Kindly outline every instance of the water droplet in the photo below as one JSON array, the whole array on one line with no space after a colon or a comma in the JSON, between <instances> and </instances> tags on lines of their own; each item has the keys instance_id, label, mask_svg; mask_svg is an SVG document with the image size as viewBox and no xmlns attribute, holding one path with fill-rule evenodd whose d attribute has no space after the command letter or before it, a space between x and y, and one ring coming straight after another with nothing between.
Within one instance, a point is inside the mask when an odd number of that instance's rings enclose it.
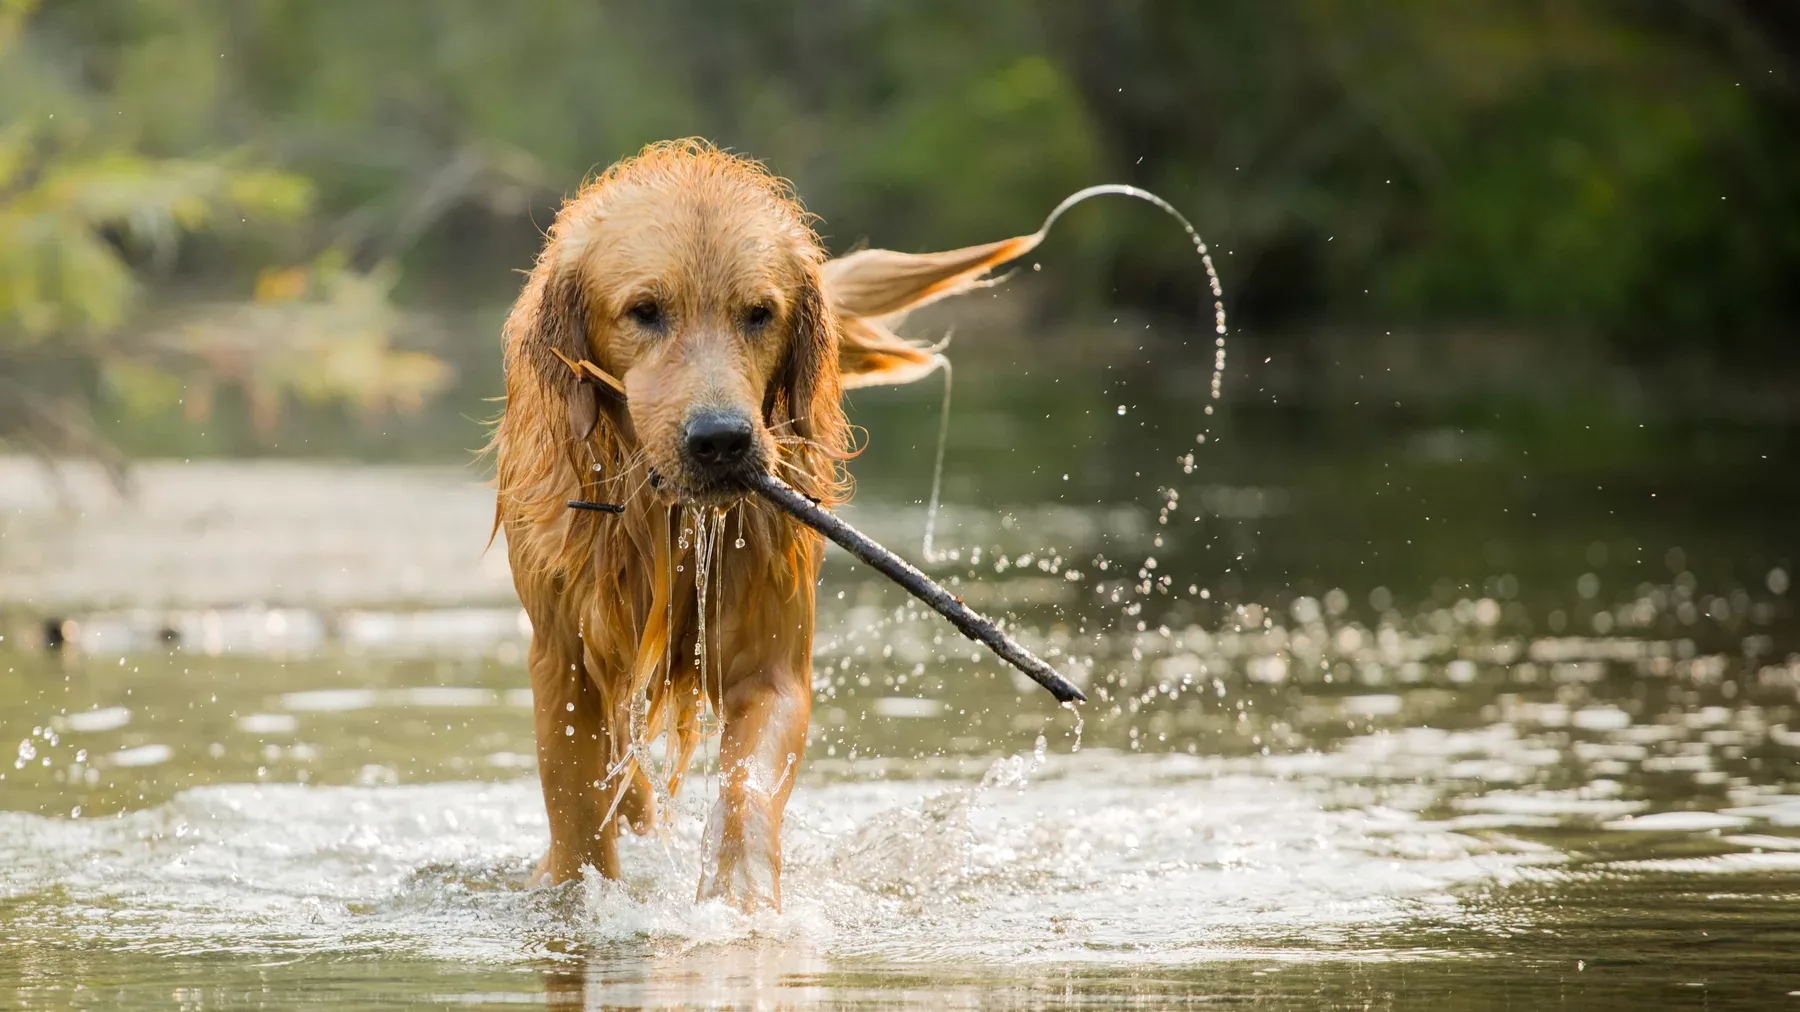
<instances>
[{"instance_id":1,"label":"water droplet","mask_svg":"<svg viewBox=\"0 0 1800 1012\"><path fill-rule=\"evenodd\" d=\"M1125 415L1128 409L1127 409L1126 405L1120 404L1117 408L1117 414L1121 416Z\"/></svg>"}]
</instances>

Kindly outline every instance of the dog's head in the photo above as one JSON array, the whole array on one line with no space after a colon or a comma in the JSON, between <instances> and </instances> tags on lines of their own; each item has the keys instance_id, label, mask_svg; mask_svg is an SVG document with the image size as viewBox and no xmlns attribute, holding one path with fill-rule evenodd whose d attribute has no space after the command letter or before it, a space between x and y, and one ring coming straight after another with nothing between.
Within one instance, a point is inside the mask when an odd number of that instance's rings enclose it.
<instances>
[{"instance_id":1,"label":"dog's head","mask_svg":"<svg viewBox=\"0 0 1800 1012\"><path fill-rule=\"evenodd\" d=\"M847 429L841 403L842 388L909 381L930 373L940 359L894 335L892 328L908 308L969 288L990 267L1018 254L1020 239L941 254L912 255L872 249L829 262L791 189L756 163L698 142L659 144L612 167L564 206L509 324L509 357L529 359L534 373L564 400L571 438L586 440L602 415L648 460L652 487L668 499L718 503L741 496L746 476L774 467L777 458L806 460L805 475L844 453ZM565 362L585 359L623 381L622 401L597 384L579 382Z\"/></svg>"},{"instance_id":2,"label":"dog's head","mask_svg":"<svg viewBox=\"0 0 1800 1012\"><path fill-rule=\"evenodd\" d=\"M815 438L841 414L835 368L836 336L818 279L823 255L803 213L784 185L748 161L693 144L655 147L613 168L563 208L537 270L543 276L536 342L576 360L589 359L624 382L626 403L612 413L644 453L662 493L672 498L713 503L739 494L746 475L770 467L781 446ZM584 438L608 404L605 389L564 379L574 437Z\"/></svg>"}]
</instances>

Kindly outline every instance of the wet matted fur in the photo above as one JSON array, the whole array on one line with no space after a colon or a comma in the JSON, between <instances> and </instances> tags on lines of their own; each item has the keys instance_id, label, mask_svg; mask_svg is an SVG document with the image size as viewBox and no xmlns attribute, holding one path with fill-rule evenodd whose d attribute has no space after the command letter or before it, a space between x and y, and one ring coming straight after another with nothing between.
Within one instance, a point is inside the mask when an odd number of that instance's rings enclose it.
<instances>
[{"instance_id":1,"label":"wet matted fur","mask_svg":"<svg viewBox=\"0 0 1800 1012\"><path fill-rule=\"evenodd\" d=\"M871 250L829 260L791 188L750 160L690 139L653 145L591 180L563 206L504 326L507 400L491 444L498 463L498 527L504 530L515 584L533 627L529 658L539 765L552 839L538 876L564 882L588 867L616 879L619 822L650 832L706 735L718 734L719 794L708 822L698 895L722 897L744 909L780 905L780 819L803 752L810 709L814 596L823 546L818 536L693 463L681 447L697 416L719 412L750 420L749 466L766 467L829 507L847 499L850 438L841 400L845 388L918 380L940 360L893 333L901 316L921 304L977 286L987 271L1036 245L1032 236L933 255ZM624 398L570 368L583 360L623 382ZM570 498L618 503L619 515L569 510Z\"/></svg>"}]
</instances>

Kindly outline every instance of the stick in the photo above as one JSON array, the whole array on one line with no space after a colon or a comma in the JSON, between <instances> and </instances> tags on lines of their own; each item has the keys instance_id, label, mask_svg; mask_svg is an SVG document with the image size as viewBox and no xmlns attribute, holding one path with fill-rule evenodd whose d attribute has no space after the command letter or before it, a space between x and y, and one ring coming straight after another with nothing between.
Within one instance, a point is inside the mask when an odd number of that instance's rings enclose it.
<instances>
[{"instance_id":1,"label":"stick","mask_svg":"<svg viewBox=\"0 0 1800 1012\"><path fill-rule=\"evenodd\" d=\"M751 487L773 505L823 535L893 581L946 618L966 636L981 643L1049 691L1060 702L1086 701L1085 695L1058 672L910 564L817 505L772 474L763 473L749 479Z\"/></svg>"},{"instance_id":2,"label":"stick","mask_svg":"<svg viewBox=\"0 0 1800 1012\"><path fill-rule=\"evenodd\" d=\"M552 346L551 351L571 368L578 380L594 381L612 395L623 401L626 397L626 390L622 382L590 361L583 359L576 362Z\"/></svg>"},{"instance_id":3,"label":"stick","mask_svg":"<svg viewBox=\"0 0 1800 1012\"><path fill-rule=\"evenodd\" d=\"M1060 702L1085 702L1087 697L1061 674L910 564L855 529L771 473L762 473L749 479L749 485L773 505L829 539L892 580L950 621L964 635L981 643L1049 691ZM624 384L589 360L573 361L559 351L555 352L580 379L596 382L622 401L626 396ZM623 514L624 506L580 500L568 500L569 509ZM1051 221L1064 209L1059 207Z\"/></svg>"}]
</instances>

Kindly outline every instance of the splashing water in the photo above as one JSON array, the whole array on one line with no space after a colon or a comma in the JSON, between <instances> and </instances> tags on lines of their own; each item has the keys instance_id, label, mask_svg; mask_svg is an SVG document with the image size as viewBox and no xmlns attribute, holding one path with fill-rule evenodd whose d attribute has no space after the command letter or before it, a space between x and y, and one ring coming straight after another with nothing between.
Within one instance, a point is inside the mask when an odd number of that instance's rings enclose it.
<instances>
[{"instance_id":1,"label":"splashing water","mask_svg":"<svg viewBox=\"0 0 1800 1012\"><path fill-rule=\"evenodd\" d=\"M61 932L191 949L225 944L241 951L351 950L370 941L436 958L506 963L543 936L680 949L773 935L839 956L874 955L899 960L1106 960L1089 940L1121 942L1143 961L1188 959L1193 948L1280 929L1323 936L1405 922L1419 898L1435 899L1460 882L1482 881L1517 865L1519 857L1415 823L1394 826L1360 812L1324 810L1317 797L1278 777L1201 772L1201 763L1172 757L1155 769L1127 770L1116 757L1097 767L1070 766L1037 751L997 760L978 781L827 782L795 796L787 838L786 912L744 917L716 903L693 903L693 878L705 840L699 818L682 818L664 839L621 838L625 883L596 880L554 891L518 888L545 837L536 783L414 785L380 788L231 785L190 790L160 807L93 824L0 812L0 855L9 858L32 920ZM1330 874L1317 866L1319 839L1364 875ZM108 925L104 911L128 897L139 915L132 923ZM1153 873L1168 902L1146 909L1138 880ZM1072 935L1044 921L1050 914L1084 926ZM80 870L102 854L109 869L100 877ZM234 867L231 877L205 875L205 867ZM1255 898L1258 919L1243 916L1243 901ZM1409 858L1391 870L1396 843ZM261 842L288 841L278 853Z\"/></svg>"},{"instance_id":2,"label":"splashing water","mask_svg":"<svg viewBox=\"0 0 1800 1012\"><path fill-rule=\"evenodd\" d=\"M1429 499L1444 544L1477 561L1491 538L1537 577L1450 571L1441 591L1421 554L1376 569L1368 546L1338 536L1335 517L1367 516L1385 556L1405 549L1417 523L1343 475L1355 462L1333 445L1309 468L1289 459L1282 488L1231 485L1233 460L1163 500L1172 513L1048 502L972 517L965 588L1069 663L1093 697L1079 754L1062 745L1038 696L957 651L939 619L853 569L820 601L813 728L784 827L784 914L748 917L693 899L707 795L690 781L666 833L620 840L624 882L526 888L548 839L523 657L529 631L514 600L415 614L348 611L338 623L251 608L201 613L78 615L86 662L0 647L1 740L0 819L0 993L36 1007L168 1004L175 984L253 1001L268 987L361 998L566 1005L585 978L595 1005L1119 1005L1401 1003L1441 984L1442 1007L1475 1007L1501 992L1523 1005L1655 1006L1700 980L1713 1007L1766 1007L1800 986L1783 945L1799 889L1800 626L1794 621L1792 566L1762 559L1717 583L1661 550L1678 535L1694 559L1786 544L1767 504L1792 501L1787 482L1720 486L1718 471L1675 462L1657 478L1697 496L1742 489L1712 511L1680 517L1632 492L1593 510L1574 476L1546 477L1555 519L1494 517L1479 489L1517 475L1515 460L1463 463L1469 497ZM331 517L364 523L397 486L419 500L443 486L427 474L338 469L214 471L147 464L144 473L182 495L146 495L143 510L242 486L274 498L330 488ZM392 544L421 559L462 557L493 499L450 496L400 527L349 528L374 561ZM93 538L90 584L130 597L180 560L122 554ZM865 497L858 518L877 540L917 537L917 510ZM1050 753L1025 790L979 786L998 755L1031 756L1041 731ZM1593 562L1591 539L1632 532L1648 568ZM199 553L207 544L145 527L138 506L93 520ZM1194 553L1234 524L1259 552L1243 560ZM1112 596L1149 607L1181 597L1190 617L1139 612L1120 624ZM1233 570L1162 590L1137 573L1191 575L1209 559ZM1150 447L1110 489L1135 494L1156 469ZM268 499L243 496L246 531L272 531ZM1031 539L1054 539L1081 579L1064 580ZM1147 391L1131 416L1180 410L1182 400ZM1404 466L1385 443L1364 464L1387 479ZM1596 978L1633 990L1626 1001L1593 1000ZM1153 570L1136 545L1168 531ZM1691 944L1708 923L1734 929L1714 945ZM1296 601L1293 580L1338 589ZM299 581L307 561L268 568ZM0 499L22 486L0 469ZM185 630L172 650L158 630Z\"/></svg>"},{"instance_id":3,"label":"splashing water","mask_svg":"<svg viewBox=\"0 0 1800 1012\"><path fill-rule=\"evenodd\" d=\"M1078 753L1082 746L1082 737L1085 726L1083 711L1072 701L1065 701L1059 705L1073 715L1074 725L1072 729L1073 740L1071 747L1071 753Z\"/></svg>"},{"instance_id":4,"label":"splashing water","mask_svg":"<svg viewBox=\"0 0 1800 1012\"><path fill-rule=\"evenodd\" d=\"M1169 202L1152 192L1126 184L1100 184L1082 189L1068 196L1053 209L1039 228L1018 250L1021 256L1037 246L1063 214L1075 206L1094 197L1106 195L1127 196L1150 203L1174 219L1183 229L1195 247L1205 270L1212 301L1215 352L1208 394L1209 401L1220 401L1226 360L1227 316L1223 301L1223 287L1209 248L1197 230L1185 216ZM934 550L934 534L940 503L941 483L951 404L951 379L950 362L941 352L947 340L936 348L935 362L945 371L945 382L935 463L922 543L922 556L927 561L942 561ZM1210 432L1204 427L1195 440L1204 445ZM1215 414L1215 406L1209 402L1203 410L1208 419ZM1121 405L1118 413L1125 414L1125 408Z\"/></svg>"},{"instance_id":5,"label":"splashing water","mask_svg":"<svg viewBox=\"0 0 1800 1012\"><path fill-rule=\"evenodd\" d=\"M1080 190L1066 198L1054 208L1036 234L1036 238L1043 237L1063 214L1076 205L1093 197L1104 195L1118 195L1131 197L1151 203L1177 221L1190 239L1200 257L1207 275L1209 290L1212 297L1215 340L1214 367L1210 383L1209 400L1220 400L1222 392L1222 380L1226 359L1227 320L1222 285L1208 247L1197 230L1179 210L1155 193L1125 184L1101 184ZM1211 404L1206 407L1206 415L1214 414Z\"/></svg>"}]
</instances>

